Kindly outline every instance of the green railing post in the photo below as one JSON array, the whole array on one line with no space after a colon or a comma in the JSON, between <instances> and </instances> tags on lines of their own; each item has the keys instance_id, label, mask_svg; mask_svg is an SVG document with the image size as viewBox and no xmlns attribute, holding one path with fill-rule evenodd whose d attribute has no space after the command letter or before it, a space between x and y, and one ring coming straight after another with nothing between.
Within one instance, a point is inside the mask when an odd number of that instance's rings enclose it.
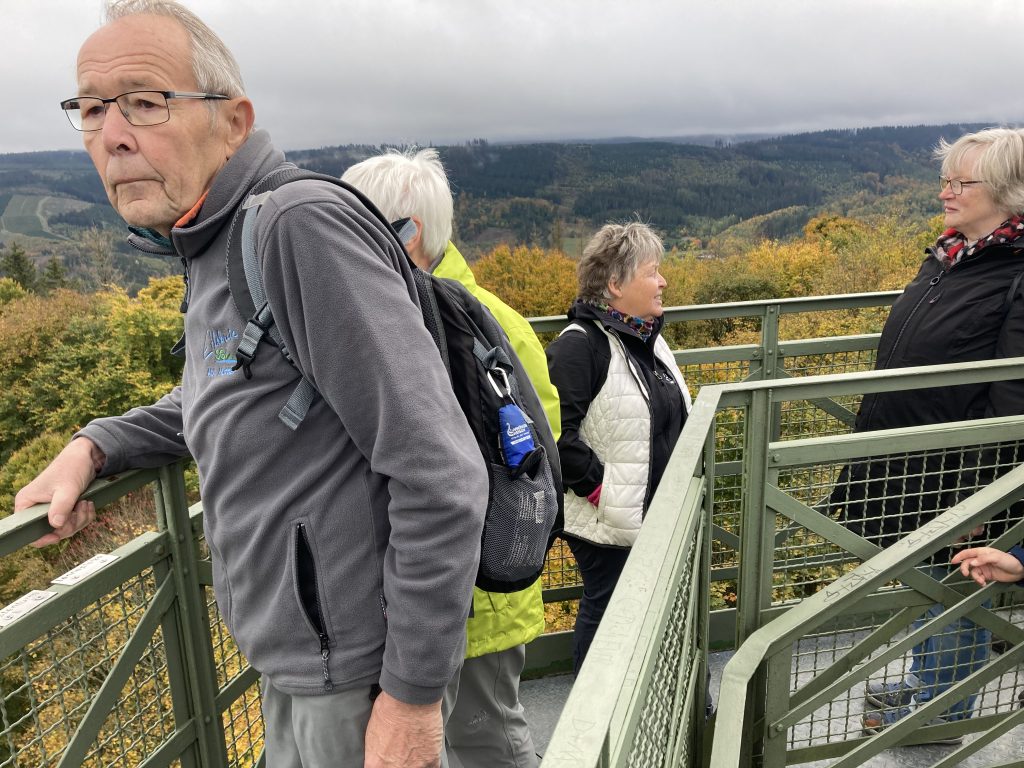
<instances>
[{"instance_id":1,"label":"green railing post","mask_svg":"<svg viewBox=\"0 0 1024 768\"><path fill-rule=\"evenodd\" d=\"M160 624L166 655L168 681L171 693L171 703L176 729L181 730L193 720L192 697L189 682L190 677L179 616L173 606L164 615ZM152 489L157 511L157 525L160 530L167 531L167 515L162 482L158 481ZM154 564L153 569L157 583L162 584L169 580L175 581L172 557L165 557ZM182 768L201 768L200 756L197 741L193 741L179 757ZM158 555L167 555L167 549L161 545L156 550ZM175 594L179 595L178 588L180 581L174 584Z\"/></svg>"},{"instance_id":2,"label":"green railing post","mask_svg":"<svg viewBox=\"0 0 1024 768\"><path fill-rule=\"evenodd\" d=\"M763 358L762 379L774 379L778 377L783 367L782 363L783 359L780 351L779 328L781 309L779 305L770 305L765 308L765 313L762 320L762 341ZM782 416L782 408L781 403L775 403L772 409L772 421L771 440L778 440L781 434Z\"/></svg>"},{"instance_id":3,"label":"green railing post","mask_svg":"<svg viewBox=\"0 0 1024 768\"><path fill-rule=\"evenodd\" d=\"M773 429L771 388L751 391L751 398L746 410L746 432L743 452L745 471L743 481L740 528L741 540L739 555L739 579L737 591L736 649L763 624L762 612L769 608L771 603L773 558L775 529L774 515L768 514L766 503L766 484L768 480L768 449ZM747 732L742 736L745 764L752 765L754 733L747 729L764 719L765 703L758 695L747 696L744 722ZM766 680L762 670L752 682L752 691L765 690Z\"/></svg>"},{"instance_id":4,"label":"green railing post","mask_svg":"<svg viewBox=\"0 0 1024 768\"><path fill-rule=\"evenodd\" d=\"M752 390L746 412L746 425L743 451L744 465L740 528L741 535L738 590L737 647L762 624L760 613L771 605L772 573L775 527L774 516L767 513L765 489L769 474L769 461L768 450L774 428L772 417L772 388Z\"/></svg>"},{"instance_id":5,"label":"green railing post","mask_svg":"<svg viewBox=\"0 0 1024 768\"><path fill-rule=\"evenodd\" d=\"M765 307L762 317L761 340L761 345L763 366L761 379L767 379L775 378L778 365L778 357L779 309L778 305L770 305Z\"/></svg>"},{"instance_id":6,"label":"green railing post","mask_svg":"<svg viewBox=\"0 0 1024 768\"><path fill-rule=\"evenodd\" d=\"M788 711L790 679L792 664L791 645L788 652L778 652L767 659L766 691L764 712L769 713ZM788 729L774 725L769 726L769 717L761 722L761 730L757 737L762 743L762 755L759 764L765 768L785 768L787 761L786 757L788 736Z\"/></svg>"},{"instance_id":7,"label":"green railing post","mask_svg":"<svg viewBox=\"0 0 1024 768\"><path fill-rule=\"evenodd\" d=\"M158 516L168 531L171 550L171 566L177 597L173 611L182 660L187 674L189 699L187 704L195 729L200 768L227 768L228 763L223 723L215 703L218 688L208 614L196 567L199 559L188 510L181 462L161 468L158 487ZM174 710L179 711L177 702ZM173 633L166 633L168 639Z\"/></svg>"}]
</instances>

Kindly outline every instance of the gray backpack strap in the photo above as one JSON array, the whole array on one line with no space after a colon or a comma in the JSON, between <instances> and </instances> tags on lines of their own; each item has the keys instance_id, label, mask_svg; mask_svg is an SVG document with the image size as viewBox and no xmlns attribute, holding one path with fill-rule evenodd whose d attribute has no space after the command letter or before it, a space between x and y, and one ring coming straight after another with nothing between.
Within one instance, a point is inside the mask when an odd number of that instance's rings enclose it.
<instances>
[{"instance_id":1,"label":"gray backpack strap","mask_svg":"<svg viewBox=\"0 0 1024 768\"><path fill-rule=\"evenodd\" d=\"M266 294L254 241L254 229L259 209L271 193L265 193L251 196L243 203L244 217L242 224L241 246L244 275L253 302L258 309L256 315L248 320L236 352L238 360L236 367L242 367L247 378L251 375L250 366L259 344L265 336L269 336L281 350L290 363L298 369L285 346L279 330L276 326ZM315 387L300 371L301 379L277 417L293 431L302 423L318 393Z\"/></svg>"}]
</instances>

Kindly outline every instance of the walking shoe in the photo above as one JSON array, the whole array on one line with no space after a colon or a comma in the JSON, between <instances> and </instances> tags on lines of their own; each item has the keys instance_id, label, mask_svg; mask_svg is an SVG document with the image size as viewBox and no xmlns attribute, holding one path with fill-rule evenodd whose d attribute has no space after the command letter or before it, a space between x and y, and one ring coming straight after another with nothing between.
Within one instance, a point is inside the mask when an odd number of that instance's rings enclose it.
<instances>
[{"instance_id":1,"label":"walking shoe","mask_svg":"<svg viewBox=\"0 0 1024 768\"><path fill-rule=\"evenodd\" d=\"M876 735L908 714L910 710L906 708L898 710L891 709L872 711L867 711L863 714L862 721L863 733L870 735ZM940 734L914 745L930 744L943 745L960 745L963 740L962 736L944 736ZM943 725L948 722L942 718L935 718L924 725L928 726Z\"/></svg>"},{"instance_id":2,"label":"walking shoe","mask_svg":"<svg viewBox=\"0 0 1024 768\"><path fill-rule=\"evenodd\" d=\"M912 687L902 681L896 683L878 682L867 682L865 686L865 700L873 709L895 709L907 706L917 691L917 687Z\"/></svg>"}]
</instances>

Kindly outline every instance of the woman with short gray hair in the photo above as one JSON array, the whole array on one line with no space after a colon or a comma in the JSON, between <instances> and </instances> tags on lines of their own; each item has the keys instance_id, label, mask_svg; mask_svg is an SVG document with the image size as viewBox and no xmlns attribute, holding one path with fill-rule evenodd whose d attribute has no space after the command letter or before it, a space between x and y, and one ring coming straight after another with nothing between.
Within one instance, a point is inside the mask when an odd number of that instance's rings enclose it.
<instances>
[{"instance_id":1,"label":"woman with short gray hair","mask_svg":"<svg viewBox=\"0 0 1024 768\"><path fill-rule=\"evenodd\" d=\"M666 283L659 270L664 249L661 240L645 223L607 224L590 240L578 265L578 297L569 311L570 324L547 349L549 371L560 396L562 432L558 442L565 494L564 537L574 555L582 577L584 589L574 631L574 670L578 673L690 408L690 395L666 341L660 335L663 320L662 293Z\"/></svg>"}]
</instances>

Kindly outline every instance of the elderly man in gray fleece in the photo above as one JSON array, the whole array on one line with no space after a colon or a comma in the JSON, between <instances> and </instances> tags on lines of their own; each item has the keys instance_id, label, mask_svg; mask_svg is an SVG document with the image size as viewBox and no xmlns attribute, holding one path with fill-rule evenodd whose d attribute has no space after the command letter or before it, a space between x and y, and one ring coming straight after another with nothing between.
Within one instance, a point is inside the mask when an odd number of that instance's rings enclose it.
<instances>
[{"instance_id":1,"label":"elderly man in gray fleece","mask_svg":"<svg viewBox=\"0 0 1024 768\"><path fill-rule=\"evenodd\" d=\"M351 195L333 184L306 180L283 185L263 204L254 230L259 266L278 327L298 369L320 392L298 429L289 429L277 416L300 374L271 346L264 351L251 381L231 368L244 323L229 294L224 265L229 223L255 183L285 162L264 131L253 131L254 111L231 53L205 24L174 0L115 0L107 5L106 24L86 40L78 55L77 94L60 105L81 135L114 207L130 226L135 247L183 262L185 273L185 367L181 385L154 404L89 423L41 474L17 494L16 510L49 501L52 532L37 542L41 547L71 535L95 519L94 507L78 498L93 479L132 467L154 467L191 453L198 465L218 605L241 650L262 676L267 762L273 768L324 766L437 766L443 764L441 695L461 664L488 489L482 460L418 310L409 263L389 231Z\"/></svg>"}]
</instances>

